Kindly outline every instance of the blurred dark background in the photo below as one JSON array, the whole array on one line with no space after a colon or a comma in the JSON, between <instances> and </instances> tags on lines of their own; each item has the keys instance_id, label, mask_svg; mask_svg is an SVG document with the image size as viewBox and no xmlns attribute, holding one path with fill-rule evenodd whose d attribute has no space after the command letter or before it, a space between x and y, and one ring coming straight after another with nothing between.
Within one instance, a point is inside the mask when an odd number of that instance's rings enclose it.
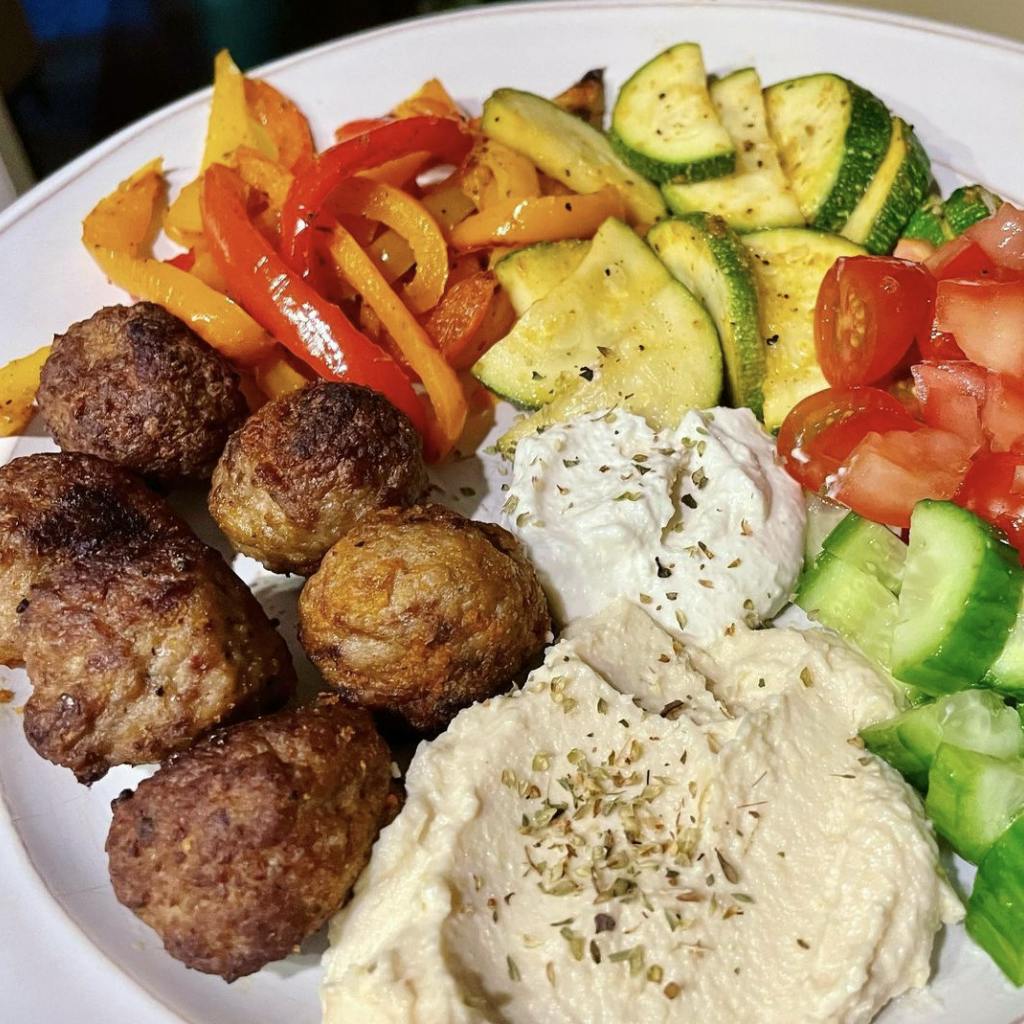
<instances>
[{"instance_id":1,"label":"blurred dark background","mask_svg":"<svg viewBox=\"0 0 1024 1024\"><path fill-rule=\"evenodd\" d=\"M0 89L36 179L41 178L118 129L157 108L210 82L213 54L223 46L229 47L237 63L244 69L305 47L373 26L429 12L470 5L470 0L373 0L369 2L300 0L0 0Z\"/></svg>"}]
</instances>

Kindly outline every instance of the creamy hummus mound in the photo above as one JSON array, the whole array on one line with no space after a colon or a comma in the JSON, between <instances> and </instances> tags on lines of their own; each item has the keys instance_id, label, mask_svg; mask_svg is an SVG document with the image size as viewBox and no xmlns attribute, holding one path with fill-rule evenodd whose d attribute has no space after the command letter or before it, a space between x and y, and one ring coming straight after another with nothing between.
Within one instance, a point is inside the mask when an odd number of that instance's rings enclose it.
<instances>
[{"instance_id":1,"label":"creamy hummus mound","mask_svg":"<svg viewBox=\"0 0 1024 1024\"><path fill-rule=\"evenodd\" d=\"M892 689L866 662L823 631L737 629L705 651L683 646L632 603L620 600L600 615L575 623L522 689L464 710L440 738L419 748L408 774L408 803L381 837L353 900L333 921L322 992L325 1024L431 1024L464 1022L628 1024L632 1022L868 1022L890 999L927 982L934 934L963 913L938 864L935 844L917 797L895 772L862 748L857 730L896 711Z\"/></svg>"}]
</instances>

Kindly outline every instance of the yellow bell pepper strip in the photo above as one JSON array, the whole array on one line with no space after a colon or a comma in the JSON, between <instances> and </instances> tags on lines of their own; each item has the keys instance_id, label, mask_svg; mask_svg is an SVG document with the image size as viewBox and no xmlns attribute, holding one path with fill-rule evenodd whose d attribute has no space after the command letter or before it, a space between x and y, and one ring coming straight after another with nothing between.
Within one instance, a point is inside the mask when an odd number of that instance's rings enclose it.
<instances>
[{"instance_id":1,"label":"yellow bell pepper strip","mask_svg":"<svg viewBox=\"0 0 1024 1024\"><path fill-rule=\"evenodd\" d=\"M399 290L402 299L416 313L424 313L436 305L444 292L448 274L448 259L447 244L439 226L423 205L408 193L392 186L355 176L346 181L333 195L329 205L337 213L361 216L382 223L402 236L412 251L416 269L413 278Z\"/></svg>"},{"instance_id":2,"label":"yellow bell pepper strip","mask_svg":"<svg viewBox=\"0 0 1024 1024\"><path fill-rule=\"evenodd\" d=\"M429 425L424 404L397 363L352 324L339 307L326 300L289 268L250 220L246 207L246 187L235 170L216 163L205 172L202 200L203 217L212 250L233 295L293 354L312 368L320 377L362 384L381 393L409 417L421 434L426 434Z\"/></svg>"},{"instance_id":3,"label":"yellow bell pepper strip","mask_svg":"<svg viewBox=\"0 0 1024 1024\"><path fill-rule=\"evenodd\" d=\"M307 386L313 378L312 374L304 373L287 354L283 352L253 366L252 373L257 386L267 398L272 400Z\"/></svg>"},{"instance_id":4,"label":"yellow bell pepper strip","mask_svg":"<svg viewBox=\"0 0 1024 1024\"><path fill-rule=\"evenodd\" d=\"M50 346L44 346L33 353L13 360L0 368L0 437L6 437L21 433L31 420L34 410L34 402L39 385L41 371L50 353Z\"/></svg>"},{"instance_id":5,"label":"yellow bell pepper strip","mask_svg":"<svg viewBox=\"0 0 1024 1024\"><path fill-rule=\"evenodd\" d=\"M528 159L510 148L494 140L486 139L478 143L467 159L461 173L463 191L471 199L478 210L482 210L501 202L539 196L541 192L537 169Z\"/></svg>"},{"instance_id":6,"label":"yellow bell pepper strip","mask_svg":"<svg viewBox=\"0 0 1024 1024\"><path fill-rule=\"evenodd\" d=\"M314 153L313 139L308 121L295 104L265 80L243 78L245 98L250 116L262 127L276 151L276 163L289 170L313 158Z\"/></svg>"},{"instance_id":7,"label":"yellow bell pepper strip","mask_svg":"<svg viewBox=\"0 0 1024 1024\"><path fill-rule=\"evenodd\" d=\"M425 152L414 152L395 159L379 166L359 172L359 177L401 188L407 188L432 160L431 155Z\"/></svg>"},{"instance_id":8,"label":"yellow bell pepper strip","mask_svg":"<svg viewBox=\"0 0 1024 1024\"><path fill-rule=\"evenodd\" d=\"M226 50L222 50L215 56L213 92L204 150L200 168L202 172L214 163L229 162L232 155L239 146L248 146L273 159L278 157L277 147L268 131L250 111L247 101L245 78Z\"/></svg>"},{"instance_id":9,"label":"yellow bell pepper strip","mask_svg":"<svg viewBox=\"0 0 1024 1024\"><path fill-rule=\"evenodd\" d=\"M147 251L155 213L164 185L157 161L139 170L99 203L83 222L83 242L95 261L113 283L139 298L157 303L190 325L207 343L229 359L244 365L266 357L274 349L273 339L239 306L207 285L191 272L150 257Z\"/></svg>"},{"instance_id":10,"label":"yellow bell pepper strip","mask_svg":"<svg viewBox=\"0 0 1024 1024\"><path fill-rule=\"evenodd\" d=\"M485 209L463 221L452 230L450 240L453 247L463 250L500 245L524 245L539 242L592 237L602 223L610 217L625 218L625 205L618 191L608 188L586 195L537 197L514 201L507 201Z\"/></svg>"},{"instance_id":11,"label":"yellow bell pepper strip","mask_svg":"<svg viewBox=\"0 0 1024 1024\"><path fill-rule=\"evenodd\" d=\"M470 148L472 139L459 123L449 118L413 117L402 120L391 121L341 142L322 153L311 168L297 176L286 202L282 218L282 251L294 270L306 277L312 267L314 224L331 194L346 180L364 170L385 163L412 152L428 152L442 162L458 165Z\"/></svg>"},{"instance_id":12,"label":"yellow bell pepper strip","mask_svg":"<svg viewBox=\"0 0 1024 1024\"><path fill-rule=\"evenodd\" d=\"M412 95L397 105L393 112L394 116L398 118L427 115L464 119L465 115L438 79L432 78L426 82Z\"/></svg>"},{"instance_id":13,"label":"yellow bell pepper strip","mask_svg":"<svg viewBox=\"0 0 1024 1024\"><path fill-rule=\"evenodd\" d=\"M203 237L202 219L199 202L201 187L201 178L197 178L184 185L166 212L163 222L163 229L168 238L180 245L191 248Z\"/></svg>"},{"instance_id":14,"label":"yellow bell pepper strip","mask_svg":"<svg viewBox=\"0 0 1024 1024\"><path fill-rule=\"evenodd\" d=\"M423 384L435 412L437 430L432 433L429 454L436 459L444 457L454 446L462 431L467 413L466 401L456 374L420 324L385 279L367 254L344 228L336 226L331 234L328 250L340 273L374 311L414 372Z\"/></svg>"}]
</instances>

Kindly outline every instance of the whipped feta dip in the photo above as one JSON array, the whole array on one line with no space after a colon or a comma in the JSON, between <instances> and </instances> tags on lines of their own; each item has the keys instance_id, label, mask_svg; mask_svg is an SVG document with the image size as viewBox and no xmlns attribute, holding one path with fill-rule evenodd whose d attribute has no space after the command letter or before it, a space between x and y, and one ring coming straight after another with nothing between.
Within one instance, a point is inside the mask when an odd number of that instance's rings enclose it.
<instances>
[{"instance_id":1,"label":"whipped feta dip","mask_svg":"<svg viewBox=\"0 0 1024 1024\"><path fill-rule=\"evenodd\" d=\"M799 485L776 462L773 442L748 409L718 409L689 412L675 430L653 431L643 418L620 410L582 416L519 441L505 510L507 524L524 545L545 588L555 615L562 625L598 612L619 596L638 603L670 633L708 645L737 623L753 627L773 617L789 600L803 561L805 506Z\"/></svg>"},{"instance_id":2,"label":"whipped feta dip","mask_svg":"<svg viewBox=\"0 0 1024 1024\"><path fill-rule=\"evenodd\" d=\"M660 1022L852 1024L869 1021L889 1000L928 981L935 932L963 912L943 874L919 798L894 770L862 748L858 730L897 711L895 691L865 660L822 631L736 629L704 651L685 646L632 604L622 599L554 645L522 689L461 711L444 735L420 746L407 775L407 805L381 836L353 899L332 921L322 992L325 1024L611 1024Z\"/></svg>"}]
</instances>

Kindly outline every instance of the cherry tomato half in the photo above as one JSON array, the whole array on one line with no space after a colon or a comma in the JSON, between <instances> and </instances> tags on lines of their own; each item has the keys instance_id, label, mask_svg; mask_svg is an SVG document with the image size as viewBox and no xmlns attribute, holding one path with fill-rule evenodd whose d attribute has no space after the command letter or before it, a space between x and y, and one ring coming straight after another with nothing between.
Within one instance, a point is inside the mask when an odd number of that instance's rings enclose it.
<instances>
[{"instance_id":1,"label":"cherry tomato half","mask_svg":"<svg viewBox=\"0 0 1024 1024\"><path fill-rule=\"evenodd\" d=\"M920 427L896 397L883 390L869 387L828 389L805 398L792 409L784 421L778 434L777 447L784 466L793 478L812 491L821 491L829 475L835 473L857 445L868 433L897 430L911 432Z\"/></svg>"},{"instance_id":2,"label":"cherry tomato half","mask_svg":"<svg viewBox=\"0 0 1024 1024\"><path fill-rule=\"evenodd\" d=\"M898 366L915 340L929 339L934 309L935 281L922 265L910 261L884 257L856 256L838 258L823 280L818 295L815 320L815 342L817 358L825 377L833 387L851 387L876 383Z\"/></svg>"},{"instance_id":3,"label":"cherry tomato half","mask_svg":"<svg viewBox=\"0 0 1024 1024\"><path fill-rule=\"evenodd\" d=\"M978 455L973 461L954 497L955 502L1003 530L1011 543L1019 550L1024 549L1024 455L1005 452Z\"/></svg>"}]
</instances>

